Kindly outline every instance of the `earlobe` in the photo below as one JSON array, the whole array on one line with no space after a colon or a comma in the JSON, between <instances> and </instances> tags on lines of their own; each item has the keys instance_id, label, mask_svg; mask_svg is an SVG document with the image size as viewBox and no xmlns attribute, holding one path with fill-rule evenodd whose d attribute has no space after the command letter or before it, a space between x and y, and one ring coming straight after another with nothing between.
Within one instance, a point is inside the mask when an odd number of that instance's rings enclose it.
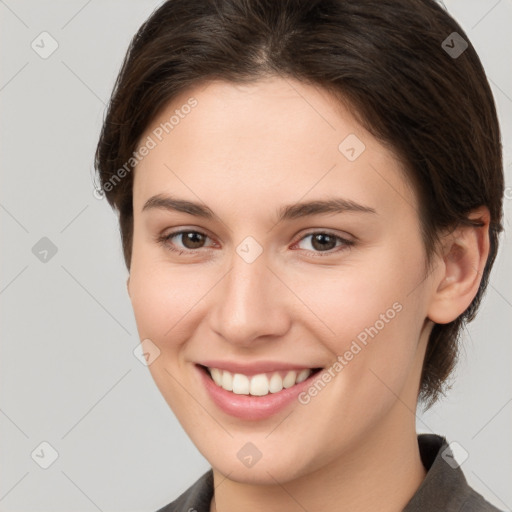
<instances>
[{"instance_id":1,"label":"earlobe","mask_svg":"<svg viewBox=\"0 0 512 512\"><path fill-rule=\"evenodd\" d=\"M130 292L129 286L130 278L131 277L128 277L126 283L128 295L131 297Z\"/></svg>"},{"instance_id":2,"label":"earlobe","mask_svg":"<svg viewBox=\"0 0 512 512\"><path fill-rule=\"evenodd\" d=\"M471 212L468 218L474 221L479 221L479 225L466 225L459 227L452 233L446 235L443 244L443 255L439 265L444 269L440 273L427 315L434 323L445 324L454 320L464 312L471 303L478 291L489 252L489 229L490 215L487 207L481 207Z\"/></svg>"}]
</instances>

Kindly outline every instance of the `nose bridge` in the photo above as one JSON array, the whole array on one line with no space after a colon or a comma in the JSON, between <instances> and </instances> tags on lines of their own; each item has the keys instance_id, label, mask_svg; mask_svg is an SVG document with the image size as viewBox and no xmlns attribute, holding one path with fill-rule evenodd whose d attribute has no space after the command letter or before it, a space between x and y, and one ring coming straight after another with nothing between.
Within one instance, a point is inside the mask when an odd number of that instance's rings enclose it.
<instances>
[{"instance_id":1,"label":"nose bridge","mask_svg":"<svg viewBox=\"0 0 512 512\"><path fill-rule=\"evenodd\" d=\"M229 342L244 345L251 344L255 338L262 336L282 335L287 327L287 320L275 278L267 266L269 262L261 247L252 240L245 240L236 248L236 252L232 256L230 269L223 279L215 298L213 321L214 330Z\"/></svg>"}]
</instances>

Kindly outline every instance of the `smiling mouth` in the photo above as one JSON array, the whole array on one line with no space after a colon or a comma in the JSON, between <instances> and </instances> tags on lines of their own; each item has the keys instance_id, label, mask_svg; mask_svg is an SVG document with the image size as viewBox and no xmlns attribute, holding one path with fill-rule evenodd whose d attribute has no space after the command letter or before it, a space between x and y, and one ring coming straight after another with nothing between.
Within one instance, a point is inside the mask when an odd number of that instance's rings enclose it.
<instances>
[{"instance_id":1,"label":"smiling mouth","mask_svg":"<svg viewBox=\"0 0 512 512\"><path fill-rule=\"evenodd\" d=\"M284 389L290 388L304 381L320 371L323 368L299 369L295 370L277 371L262 373L250 376L240 373L233 373L226 370L198 365L213 381L217 386L227 391L240 395L265 396L271 393L278 393Z\"/></svg>"}]
</instances>

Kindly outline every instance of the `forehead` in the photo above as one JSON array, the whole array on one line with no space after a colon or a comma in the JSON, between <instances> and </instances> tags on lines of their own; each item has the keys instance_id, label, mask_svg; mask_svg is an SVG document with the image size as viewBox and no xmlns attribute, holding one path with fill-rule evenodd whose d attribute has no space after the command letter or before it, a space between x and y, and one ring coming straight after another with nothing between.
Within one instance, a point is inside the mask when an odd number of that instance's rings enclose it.
<instances>
[{"instance_id":1,"label":"forehead","mask_svg":"<svg viewBox=\"0 0 512 512\"><path fill-rule=\"evenodd\" d=\"M136 165L134 187L134 208L140 211L145 200L153 195L165 192L196 201L200 198L213 208L230 205L246 210L252 207L259 210L275 203L317 198L326 195L339 195L386 210L395 211L401 202L405 210L415 205L412 190L404 179L400 163L393 153L382 145L357 122L349 110L322 88L283 78L270 78L247 84L236 84L220 81L213 81L190 88L169 102L149 125L139 142L139 148L145 145L152 147Z\"/></svg>"}]
</instances>

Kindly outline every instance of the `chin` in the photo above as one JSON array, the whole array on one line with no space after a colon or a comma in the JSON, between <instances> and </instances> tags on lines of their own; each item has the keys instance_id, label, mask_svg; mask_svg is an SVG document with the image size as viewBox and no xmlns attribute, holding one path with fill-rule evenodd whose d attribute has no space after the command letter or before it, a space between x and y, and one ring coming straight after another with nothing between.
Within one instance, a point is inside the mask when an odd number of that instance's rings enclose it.
<instances>
[{"instance_id":1,"label":"chin","mask_svg":"<svg viewBox=\"0 0 512 512\"><path fill-rule=\"evenodd\" d=\"M325 457L316 457L316 464L314 454L303 451L299 453L301 445L300 441L294 442L288 441L288 451L284 452L281 448L286 440L281 440L271 446L263 441L251 443L250 436L244 436L244 439L231 440L222 445L218 442L216 452L212 454L211 445L202 453L208 461L214 470L233 481L246 484L269 485L274 485L278 482L282 484L296 479L315 471L325 462ZM256 449L256 445L260 446L261 450ZM196 444L200 450L201 445Z\"/></svg>"}]
</instances>

